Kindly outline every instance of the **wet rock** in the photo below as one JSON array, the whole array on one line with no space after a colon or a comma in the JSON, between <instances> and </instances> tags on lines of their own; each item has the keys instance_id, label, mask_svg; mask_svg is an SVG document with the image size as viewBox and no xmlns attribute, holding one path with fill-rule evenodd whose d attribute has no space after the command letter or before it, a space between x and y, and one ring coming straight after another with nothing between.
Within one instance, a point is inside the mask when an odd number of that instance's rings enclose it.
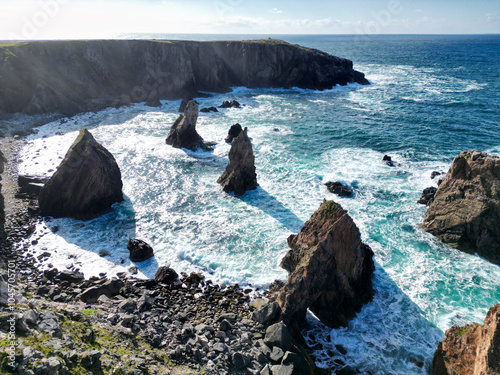
<instances>
[{"instance_id":1,"label":"wet rock","mask_svg":"<svg viewBox=\"0 0 500 375\"><path fill-rule=\"evenodd\" d=\"M437 190L437 188L435 187L429 187L425 189L424 189L420 198L417 203L420 204L422 204L428 206L433 202L435 194Z\"/></svg>"},{"instance_id":2,"label":"wet rock","mask_svg":"<svg viewBox=\"0 0 500 375\"><path fill-rule=\"evenodd\" d=\"M349 187L344 185L340 182L328 182L325 184L329 192L336 194L340 196L344 196L348 197L353 195L353 189Z\"/></svg>"},{"instance_id":3,"label":"wet rock","mask_svg":"<svg viewBox=\"0 0 500 375\"><path fill-rule=\"evenodd\" d=\"M198 116L198 104L192 100L187 103L184 115L180 115L171 127L170 132L166 140L166 143L176 148L184 148L195 151L196 149L211 150L212 148L204 142L203 138L196 132L196 124Z\"/></svg>"},{"instance_id":4,"label":"wet rock","mask_svg":"<svg viewBox=\"0 0 500 375\"><path fill-rule=\"evenodd\" d=\"M423 225L423 229L434 235L440 240L458 249L472 254L476 253L493 263L500 264L500 201L500 157L488 155L478 151L465 151L455 158L444 180L435 193L434 200L429 206Z\"/></svg>"},{"instance_id":5,"label":"wet rock","mask_svg":"<svg viewBox=\"0 0 500 375\"><path fill-rule=\"evenodd\" d=\"M360 232L352 219L342 207L334 202L324 200L319 208L305 224L298 235L291 235L288 239L288 244L291 249L282 260L281 266L289 272L289 276L278 296L277 302L281 305L283 320L295 330L299 330L304 321L307 307L323 322L332 327L345 326L348 322L364 304L370 301L373 295L372 276L374 270L373 253L368 245L361 241Z\"/></svg>"},{"instance_id":6,"label":"wet rock","mask_svg":"<svg viewBox=\"0 0 500 375\"><path fill-rule=\"evenodd\" d=\"M175 270L174 270L167 266L160 266L155 275L155 281L166 284L169 284L178 278L178 275Z\"/></svg>"},{"instance_id":7,"label":"wet rock","mask_svg":"<svg viewBox=\"0 0 500 375\"><path fill-rule=\"evenodd\" d=\"M444 340L438 344L438 348L434 355L432 369L432 375L459 375L500 374L500 303L489 309L482 326L475 323L461 327L454 325L446 331Z\"/></svg>"},{"instance_id":8,"label":"wet rock","mask_svg":"<svg viewBox=\"0 0 500 375\"><path fill-rule=\"evenodd\" d=\"M129 239L127 246L127 248L130 252L129 258L133 262L141 262L146 260L154 256L154 252L152 247L144 241L137 239Z\"/></svg>"},{"instance_id":9,"label":"wet rock","mask_svg":"<svg viewBox=\"0 0 500 375\"><path fill-rule=\"evenodd\" d=\"M256 189L258 185L257 180L257 176L255 170L255 159L251 143L247 133L247 127L233 140L229 156L229 162L224 173L219 178L217 182L222 185L224 192L233 192L236 194L242 194L246 191Z\"/></svg>"},{"instance_id":10,"label":"wet rock","mask_svg":"<svg viewBox=\"0 0 500 375\"><path fill-rule=\"evenodd\" d=\"M240 108L240 103L237 101L235 100L227 101L228 100L224 101L223 102L219 107L220 108Z\"/></svg>"},{"instance_id":11,"label":"wet rock","mask_svg":"<svg viewBox=\"0 0 500 375\"><path fill-rule=\"evenodd\" d=\"M207 113L212 112L216 113L214 112L219 112L217 108L212 106L213 107L204 108L200 109L200 112Z\"/></svg>"},{"instance_id":12,"label":"wet rock","mask_svg":"<svg viewBox=\"0 0 500 375\"><path fill-rule=\"evenodd\" d=\"M227 137L225 138L225 142L231 144L234 138L238 137L238 136L243 130L240 124L238 123L237 123L233 125L229 129Z\"/></svg>"},{"instance_id":13,"label":"wet rock","mask_svg":"<svg viewBox=\"0 0 500 375\"><path fill-rule=\"evenodd\" d=\"M387 165L391 167L399 166L399 164L392 160L392 157L387 155L384 155L382 161Z\"/></svg>"},{"instance_id":14,"label":"wet rock","mask_svg":"<svg viewBox=\"0 0 500 375\"><path fill-rule=\"evenodd\" d=\"M114 203L123 201L121 173L113 155L97 142L88 130L84 128L70 148L62 162L55 173L40 191L39 200L40 211L43 216L64 217L86 220L94 218L109 210Z\"/></svg>"}]
</instances>

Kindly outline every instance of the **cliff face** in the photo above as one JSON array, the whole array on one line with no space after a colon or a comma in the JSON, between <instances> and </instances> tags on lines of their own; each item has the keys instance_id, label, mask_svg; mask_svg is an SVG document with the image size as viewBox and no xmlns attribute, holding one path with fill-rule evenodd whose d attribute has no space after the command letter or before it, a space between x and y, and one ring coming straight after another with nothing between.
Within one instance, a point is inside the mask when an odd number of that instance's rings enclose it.
<instances>
[{"instance_id":1,"label":"cliff face","mask_svg":"<svg viewBox=\"0 0 500 375\"><path fill-rule=\"evenodd\" d=\"M445 243L468 253L477 253L481 256L496 264L500 264L500 205L500 157L489 155L482 152L470 150L463 152L455 158L445 178L435 193L434 199L430 205L423 223L423 228Z\"/></svg>"},{"instance_id":2,"label":"cliff face","mask_svg":"<svg viewBox=\"0 0 500 375\"><path fill-rule=\"evenodd\" d=\"M0 114L22 112L30 114L44 114L58 112L69 115L80 112L98 110L111 106L119 106L151 99L176 99L194 96L198 91L227 92L233 86L244 86L252 88L295 87L314 89L329 89L338 84L343 85L354 82L368 84L363 74L352 69L352 61L335 57L320 51L305 48L274 40L251 41L213 42L126 40L96 40L92 41L45 41L18 43L0 48Z\"/></svg>"}]
</instances>

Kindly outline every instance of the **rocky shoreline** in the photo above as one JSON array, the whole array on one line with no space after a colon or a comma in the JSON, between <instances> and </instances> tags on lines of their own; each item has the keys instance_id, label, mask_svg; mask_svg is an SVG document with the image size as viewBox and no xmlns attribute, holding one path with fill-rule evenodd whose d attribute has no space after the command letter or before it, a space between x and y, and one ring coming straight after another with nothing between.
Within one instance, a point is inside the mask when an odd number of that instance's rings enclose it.
<instances>
[{"instance_id":1,"label":"rocky shoreline","mask_svg":"<svg viewBox=\"0 0 500 375\"><path fill-rule=\"evenodd\" d=\"M119 278L94 277L86 281L78 269L57 270L53 268L41 271L37 268L46 258L43 254L35 258L29 251L30 243L26 240L41 219L35 200L16 199L17 185L16 165L19 142L11 138L3 138L0 145L6 152L8 163L2 180L6 204L7 220L0 248L0 279L4 288L9 278L8 267L15 263L16 287L14 311L10 309L9 296L2 294L0 301L0 372L7 374L76 374L90 372L97 374L321 374L323 370L317 369L301 343L292 338L285 325L280 320L280 307L267 299L268 292L241 288L237 285L218 285L198 274L181 274L178 280L167 283L157 280L128 278L122 273ZM15 316L15 355L11 357L8 342L9 320ZM9 365L11 358L15 359L15 368Z\"/></svg>"}]
</instances>

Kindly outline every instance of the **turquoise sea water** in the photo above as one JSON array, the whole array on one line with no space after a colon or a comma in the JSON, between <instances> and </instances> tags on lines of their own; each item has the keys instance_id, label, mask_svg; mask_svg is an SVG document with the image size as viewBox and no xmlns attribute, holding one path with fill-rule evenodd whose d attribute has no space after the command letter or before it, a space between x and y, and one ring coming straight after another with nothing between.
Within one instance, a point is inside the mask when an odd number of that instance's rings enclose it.
<instances>
[{"instance_id":1,"label":"turquoise sea water","mask_svg":"<svg viewBox=\"0 0 500 375\"><path fill-rule=\"evenodd\" d=\"M177 150L165 145L165 138L178 113L179 100L166 103L159 109L141 105L84 115L46 125L28 139L21 167L22 172L45 173L56 167L80 128L86 126L115 156L122 171L126 200L101 218L86 222L60 218L44 222L33 236L39 240L33 251L52 251L49 262L62 268L74 264L90 276L106 271L110 276L130 267L126 246L129 236L144 239L155 247L155 258L138 265L141 277L153 277L158 266L169 263L179 271L199 270L214 280L264 287L277 278L287 278L277 264L287 251L286 237L298 231L324 198L337 200L348 211L360 229L364 241L374 249L376 266L374 279L375 297L346 328L331 330L312 320L313 328L303 334L316 351L319 366L335 369L348 365L371 374L429 374L433 352L449 326L482 321L489 307L500 302L500 268L478 257L449 248L419 228L427 208L416 203L423 189L438 184L429 178L432 170L446 171L454 157L462 150L477 149L500 155L500 36L284 36L280 38L354 60L355 68L365 73L372 85L339 87L324 92L301 90L254 90L235 88L233 93L198 99L200 107L218 105L225 99L237 99L245 107L200 115L197 128L205 140L219 142L212 153ZM229 147L223 141L230 126L237 122L249 128L255 152L259 188L240 197L225 194L215 182L226 166ZM324 182L340 180L354 188L354 198L340 198L327 192ZM380 161L386 153L401 165L392 169ZM243 39L239 36L197 36L191 39ZM336 345L341 345L348 353L343 355ZM103 251L111 254L100 258Z\"/></svg>"}]
</instances>

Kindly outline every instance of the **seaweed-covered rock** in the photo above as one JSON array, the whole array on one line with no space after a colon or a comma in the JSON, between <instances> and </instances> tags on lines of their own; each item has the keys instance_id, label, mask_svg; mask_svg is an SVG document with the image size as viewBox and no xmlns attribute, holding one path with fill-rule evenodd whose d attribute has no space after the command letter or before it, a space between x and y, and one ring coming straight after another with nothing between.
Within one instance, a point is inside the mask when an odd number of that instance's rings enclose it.
<instances>
[{"instance_id":1,"label":"seaweed-covered rock","mask_svg":"<svg viewBox=\"0 0 500 375\"><path fill-rule=\"evenodd\" d=\"M39 198L40 211L43 216L64 217L71 217L76 219L87 220L97 217L111 208L114 203L123 201L121 173L115 159L112 154L96 141L90 132L84 128L68 151L64 159L53 175L40 191Z\"/></svg>"},{"instance_id":2,"label":"seaweed-covered rock","mask_svg":"<svg viewBox=\"0 0 500 375\"><path fill-rule=\"evenodd\" d=\"M487 375L500 374L500 303L490 308L482 326L475 323L461 327L454 325L446 331L444 340L438 344L438 348L434 354L432 375Z\"/></svg>"},{"instance_id":3,"label":"seaweed-covered rock","mask_svg":"<svg viewBox=\"0 0 500 375\"><path fill-rule=\"evenodd\" d=\"M255 160L251 143L247 133L247 127L233 140L229 155L229 162L224 172L219 178L217 182L222 185L224 192L233 192L236 194L242 194L246 191L256 189L258 185L255 164Z\"/></svg>"},{"instance_id":4,"label":"seaweed-covered rock","mask_svg":"<svg viewBox=\"0 0 500 375\"><path fill-rule=\"evenodd\" d=\"M282 260L281 266L289 272L289 276L276 300L281 305L284 321L295 329L299 329L304 320L308 308L324 323L332 327L344 326L364 304L370 301L374 292L372 286L372 275L374 270L373 253L369 246L361 241L360 232L352 219L342 207L334 202L324 200L320 207L304 225L299 234L290 236L287 243L291 249Z\"/></svg>"},{"instance_id":5,"label":"seaweed-covered rock","mask_svg":"<svg viewBox=\"0 0 500 375\"><path fill-rule=\"evenodd\" d=\"M430 205L423 223L423 229L434 235L440 240L460 250L470 253L476 253L494 263L500 264L500 157L489 155L483 152L470 150L460 153L454 160L445 178L438 188Z\"/></svg>"}]
</instances>

